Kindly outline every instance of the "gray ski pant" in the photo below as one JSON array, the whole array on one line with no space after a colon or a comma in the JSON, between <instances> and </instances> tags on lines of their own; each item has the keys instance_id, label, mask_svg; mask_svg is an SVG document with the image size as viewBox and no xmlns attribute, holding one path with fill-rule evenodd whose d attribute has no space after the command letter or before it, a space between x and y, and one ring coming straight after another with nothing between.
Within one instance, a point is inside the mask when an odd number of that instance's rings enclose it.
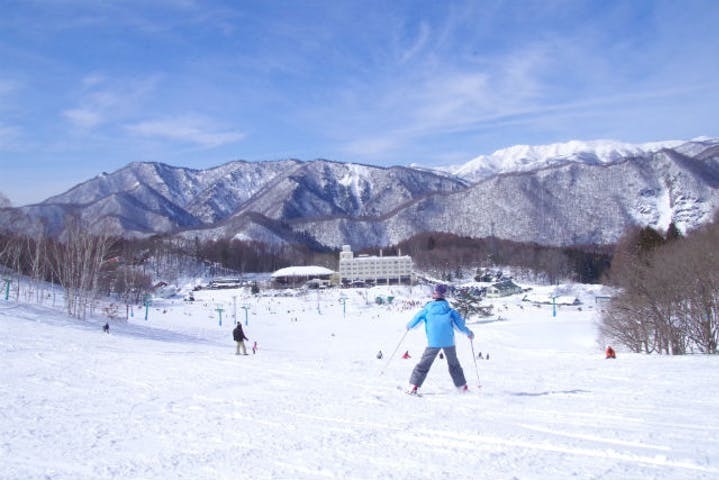
<instances>
[{"instance_id":1,"label":"gray ski pant","mask_svg":"<svg viewBox=\"0 0 719 480\"><path fill-rule=\"evenodd\" d=\"M461 366L457 357L455 346L441 348L431 347L426 348L420 360L414 368L410 378L410 384L415 385L419 388L423 383L438 353L443 350L448 364L449 372L455 386L459 387L463 386L467 383Z\"/></svg>"}]
</instances>

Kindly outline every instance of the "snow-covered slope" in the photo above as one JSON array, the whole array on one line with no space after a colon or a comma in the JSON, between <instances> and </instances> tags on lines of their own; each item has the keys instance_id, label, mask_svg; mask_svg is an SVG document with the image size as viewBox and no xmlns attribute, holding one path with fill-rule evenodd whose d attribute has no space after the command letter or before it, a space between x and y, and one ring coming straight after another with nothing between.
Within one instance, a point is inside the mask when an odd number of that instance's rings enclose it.
<instances>
[{"instance_id":1,"label":"snow-covered slope","mask_svg":"<svg viewBox=\"0 0 719 480\"><path fill-rule=\"evenodd\" d=\"M457 334L457 351L471 392L459 395L452 384L444 360L437 358L423 386L424 397L415 399L400 392L426 343L421 327L404 335L406 323L429 294L428 287L346 290L346 311L337 291L313 291L303 296L280 296L264 290L257 297L244 290L195 291L196 302L155 299L146 322L140 309L127 321L110 321L110 335L101 332L102 318L79 322L65 318L59 310L0 301L0 478L11 480L43 478L83 480L112 479L118 480L186 478L195 480L250 479L478 479L639 478L651 480L705 480L719 478L719 418L716 414L716 399L719 394L719 370L712 356L656 357L618 351L617 360L604 360L603 346L596 342L594 297L603 291L577 285L554 289L535 287L537 294L578 296L581 306L560 306L554 318L551 305L533 306L515 297L494 301L501 318L487 323L469 319L476 336L474 343ZM237 357L231 336L234 300L248 307L246 325L244 310L237 309L251 347L256 340L258 353ZM374 297L394 296L392 304L375 305ZM217 307L224 308L220 326ZM490 360L473 358L475 351ZM400 358L405 349L412 358ZM385 358L374 357L382 349Z\"/></svg>"},{"instance_id":2,"label":"snow-covered slope","mask_svg":"<svg viewBox=\"0 0 719 480\"><path fill-rule=\"evenodd\" d=\"M131 196L137 206L150 211L158 211L156 198L161 197L167 203L173 205L178 214L167 212L168 222L180 225L211 223L225 218L255 194L280 173L292 169L301 163L295 159L282 161L257 163L238 161L232 162L207 170L199 170L176 167L160 163L133 163L111 174L104 173L61 194L48 199L42 204L81 205L86 206L101 202L106 198L115 195ZM122 217L122 206L112 213Z\"/></svg>"},{"instance_id":3,"label":"snow-covered slope","mask_svg":"<svg viewBox=\"0 0 719 480\"><path fill-rule=\"evenodd\" d=\"M255 212L276 220L295 221L324 217L359 218L364 217L379 218L414 200L436 192L447 193L465 190L465 184L453 178L449 178L429 172L414 170L402 167L383 168L370 166L327 161L315 161L301 166L287 175L280 176L239 209L236 215L242 215L248 212Z\"/></svg>"},{"instance_id":4,"label":"snow-covered slope","mask_svg":"<svg viewBox=\"0 0 719 480\"><path fill-rule=\"evenodd\" d=\"M1 192L0 193L0 208L8 208L12 206L12 205L9 199Z\"/></svg>"},{"instance_id":5,"label":"snow-covered slope","mask_svg":"<svg viewBox=\"0 0 719 480\"><path fill-rule=\"evenodd\" d=\"M574 141L537 146L523 145L518 145L496 151L489 155L481 155L461 165L447 167L445 170L470 181L479 181L498 174L542 169L546 167L573 162L592 164L602 164L616 161L625 158L646 156L665 148L673 148L686 143L682 141L669 141L638 144L631 144L610 140Z\"/></svg>"}]
</instances>

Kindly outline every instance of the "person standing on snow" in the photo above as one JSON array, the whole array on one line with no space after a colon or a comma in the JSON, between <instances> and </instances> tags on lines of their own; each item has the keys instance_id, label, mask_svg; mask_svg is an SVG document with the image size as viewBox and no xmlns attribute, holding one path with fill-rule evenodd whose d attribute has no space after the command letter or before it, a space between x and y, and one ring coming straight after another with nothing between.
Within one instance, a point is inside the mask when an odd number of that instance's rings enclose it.
<instances>
[{"instance_id":1,"label":"person standing on snow","mask_svg":"<svg viewBox=\"0 0 719 480\"><path fill-rule=\"evenodd\" d=\"M243 355L248 355L245 347L244 340L249 340L244 333L240 322L238 322L237 325L233 331L233 339L236 341L237 345L236 355L240 355L241 351Z\"/></svg>"},{"instance_id":2,"label":"person standing on snow","mask_svg":"<svg viewBox=\"0 0 719 480\"><path fill-rule=\"evenodd\" d=\"M445 297L447 290L446 285L437 284L432 292L433 301L429 302L407 325L407 330L413 329L424 321L428 344L419 362L412 371L408 393L413 394L421 387L438 353L443 350L447 360L450 375L455 386L463 392L469 389L461 366L457 357L454 339L454 332L455 328L467 335L471 339L475 338L473 332L465 326L465 321L457 311L450 307Z\"/></svg>"}]
</instances>

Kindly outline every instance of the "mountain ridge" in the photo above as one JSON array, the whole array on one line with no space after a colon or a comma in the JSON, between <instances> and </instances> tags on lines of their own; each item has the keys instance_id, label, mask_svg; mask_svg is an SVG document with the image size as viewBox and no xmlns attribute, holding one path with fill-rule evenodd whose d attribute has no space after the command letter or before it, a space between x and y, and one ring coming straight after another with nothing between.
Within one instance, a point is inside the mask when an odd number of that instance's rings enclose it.
<instances>
[{"instance_id":1,"label":"mountain ridge","mask_svg":"<svg viewBox=\"0 0 719 480\"><path fill-rule=\"evenodd\" d=\"M673 148L686 142L675 140L634 144L610 140L599 140L585 141L573 140L568 142L556 143L544 145L517 145L498 150L488 155L480 155L463 164L454 166L444 167L443 170L473 181L477 181L498 174L514 171L522 171L535 170L542 167L575 161L579 161L583 163L607 163L630 156L639 156L653 153L664 148Z\"/></svg>"},{"instance_id":2,"label":"mountain ridge","mask_svg":"<svg viewBox=\"0 0 719 480\"><path fill-rule=\"evenodd\" d=\"M672 221L682 230L693 229L710 220L719 203L719 140L705 137L687 142L655 142L637 145L597 141L505 149L494 153L495 159L477 171L478 157L457 168L432 169L407 166L376 166L321 159L309 161L290 159L259 162L236 160L207 169L178 167L161 162L133 162L113 172L101 174L36 205L0 209L0 221L18 231L41 231L61 236L66 215L78 214L89 226L129 237L165 234L204 238L235 238L280 243L301 239L334 248L346 243L359 247L390 245L424 231L443 231L471 237L489 236L555 245L582 243L613 243L629 225L639 225L665 229ZM502 160L498 152L507 153Z\"/></svg>"}]
</instances>

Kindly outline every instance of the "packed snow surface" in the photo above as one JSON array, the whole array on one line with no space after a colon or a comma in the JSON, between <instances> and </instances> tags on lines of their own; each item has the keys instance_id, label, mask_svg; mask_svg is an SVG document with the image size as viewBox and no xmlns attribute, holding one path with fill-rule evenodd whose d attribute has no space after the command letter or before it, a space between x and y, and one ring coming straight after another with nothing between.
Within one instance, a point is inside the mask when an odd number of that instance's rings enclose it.
<instances>
[{"instance_id":1,"label":"packed snow surface","mask_svg":"<svg viewBox=\"0 0 719 480\"><path fill-rule=\"evenodd\" d=\"M457 333L457 349L471 391L459 394L452 384L443 359L437 359L418 398L401 393L426 343L421 327L404 335L406 322L428 298L428 286L344 290L264 292L253 298L247 289L194 292L195 302L156 299L148 311L136 305L129 320L110 320L110 334L102 333L103 317L82 321L66 318L58 307L25 305L0 299L0 479L413 479L555 479L564 478L719 479L719 357L711 356L662 357L618 352L617 360L605 360L596 332L599 288L582 286L566 286L561 294L577 296L583 304L567 306L535 305L521 301L521 295L494 300L494 317L468 321L477 336L473 343ZM235 317L244 325L250 356L237 356L231 335ZM539 295L556 296L549 287L534 289ZM401 359L406 350L413 358Z\"/></svg>"}]
</instances>

